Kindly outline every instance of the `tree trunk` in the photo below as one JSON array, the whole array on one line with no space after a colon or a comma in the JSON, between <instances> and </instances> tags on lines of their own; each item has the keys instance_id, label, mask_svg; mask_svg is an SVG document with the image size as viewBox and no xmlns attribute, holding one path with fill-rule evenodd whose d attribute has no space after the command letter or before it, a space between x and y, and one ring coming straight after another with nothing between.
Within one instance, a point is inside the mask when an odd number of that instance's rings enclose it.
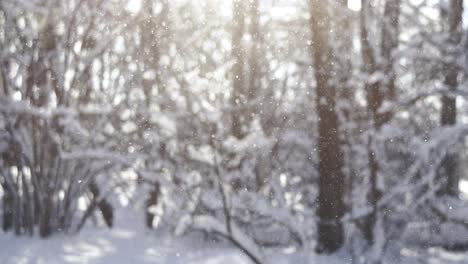
<instances>
[{"instance_id":1,"label":"tree trunk","mask_svg":"<svg viewBox=\"0 0 468 264\"><path fill-rule=\"evenodd\" d=\"M335 101L335 88L332 84L333 64L333 58L329 41L329 33L331 29L329 23L330 17L328 11L328 1L322 0L310 0L309 4L311 17L310 24L312 35L312 40L311 51L314 63L316 86L316 104L318 115L318 128L319 132L318 145L319 160L318 169L320 177L319 182L318 211L318 242L316 250L321 253L331 253L339 249L343 243L343 226L341 219L344 213L343 192L344 194L344 176L342 171L343 161L338 133L339 129Z\"/></svg>"},{"instance_id":2,"label":"tree trunk","mask_svg":"<svg viewBox=\"0 0 468 264\"><path fill-rule=\"evenodd\" d=\"M9 231L13 226L14 217L13 213L14 207L14 200L13 195L9 189L6 185L6 184L2 186L4 191L3 198L3 216L2 225L3 231Z\"/></svg>"},{"instance_id":3,"label":"tree trunk","mask_svg":"<svg viewBox=\"0 0 468 264\"><path fill-rule=\"evenodd\" d=\"M93 196L93 197L97 202L97 206L98 208L101 212L104 220L106 224L109 228L113 226L113 208L111 204L104 197L100 197L100 191L98 186L94 181L90 183L89 189Z\"/></svg>"},{"instance_id":4,"label":"tree trunk","mask_svg":"<svg viewBox=\"0 0 468 264\"><path fill-rule=\"evenodd\" d=\"M232 55L234 60L233 71L233 87L231 97L231 106L234 107L231 118L232 118L232 132L235 137L242 138L244 133L242 126L243 120L241 107L245 101L245 97L243 96L245 83L244 68L244 52L242 43L242 39L244 34L245 20L244 6L243 1L237 0L233 0L233 22L234 26L232 34Z\"/></svg>"},{"instance_id":5,"label":"tree trunk","mask_svg":"<svg viewBox=\"0 0 468 264\"><path fill-rule=\"evenodd\" d=\"M381 80L370 82L370 80L366 82L367 100L367 105L369 113L371 117L373 133L378 133L383 125L390 120L392 114L383 114L379 112L384 100L394 100L396 96L393 51L398 47L400 4L400 0L386 0L384 7L384 12L382 21L380 51L381 65L377 64L374 51L370 45L367 26L368 14L370 6L370 2L365 0L361 0L360 26L362 54L364 65L364 71L370 76L380 71L383 76ZM369 187L367 198L372 207L372 211L366 218L363 232L366 239L370 244L374 244L374 229L377 221L378 213L378 204L382 192L379 188L378 184L379 163L376 149L375 148L375 137L371 134L368 141Z\"/></svg>"},{"instance_id":6,"label":"tree trunk","mask_svg":"<svg viewBox=\"0 0 468 264\"><path fill-rule=\"evenodd\" d=\"M156 206L158 203L159 198L160 194L160 186L158 182L157 182L152 186L153 188L149 194L149 196L146 201L145 206L146 212L145 210L146 222L146 226L150 229L154 228L153 227L153 222L155 215L150 209L152 206Z\"/></svg>"},{"instance_id":7,"label":"tree trunk","mask_svg":"<svg viewBox=\"0 0 468 264\"><path fill-rule=\"evenodd\" d=\"M451 62L446 65L444 74L445 76L444 83L448 92L442 96L442 106L440 120L441 126L451 126L456 124L457 115L456 102L456 98L454 94L449 94L456 91L458 87L458 76L459 72L455 62ZM461 40L463 5L463 0L454 0L450 1L448 22L449 38L448 43L449 55L454 61L457 55L456 48L460 45ZM446 178L446 183L442 192L443 193L448 195L457 196L458 194L459 172L458 174L459 158L456 153L449 153L444 159L442 163L441 174L441 179Z\"/></svg>"},{"instance_id":8,"label":"tree trunk","mask_svg":"<svg viewBox=\"0 0 468 264\"><path fill-rule=\"evenodd\" d=\"M260 65L259 61L261 41L261 37L259 19L259 0L252 0L250 8L250 34L252 38L252 44L248 66L249 78L249 84L247 94L247 98L250 103L256 99L260 92L261 85L260 72ZM247 118L250 121L251 118L258 113L260 109L250 104Z\"/></svg>"}]
</instances>

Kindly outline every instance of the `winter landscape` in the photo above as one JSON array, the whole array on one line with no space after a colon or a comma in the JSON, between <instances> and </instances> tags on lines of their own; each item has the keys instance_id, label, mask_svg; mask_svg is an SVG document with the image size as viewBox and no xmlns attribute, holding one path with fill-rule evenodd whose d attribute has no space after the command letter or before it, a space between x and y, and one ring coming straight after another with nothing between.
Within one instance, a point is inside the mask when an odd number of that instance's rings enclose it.
<instances>
[{"instance_id":1,"label":"winter landscape","mask_svg":"<svg viewBox=\"0 0 468 264\"><path fill-rule=\"evenodd\" d=\"M468 263L468 37L468 1L458 0L0 0L0 263L175 263L212 264L323 263L327 264Z\"/></svg>"}]
</instances>

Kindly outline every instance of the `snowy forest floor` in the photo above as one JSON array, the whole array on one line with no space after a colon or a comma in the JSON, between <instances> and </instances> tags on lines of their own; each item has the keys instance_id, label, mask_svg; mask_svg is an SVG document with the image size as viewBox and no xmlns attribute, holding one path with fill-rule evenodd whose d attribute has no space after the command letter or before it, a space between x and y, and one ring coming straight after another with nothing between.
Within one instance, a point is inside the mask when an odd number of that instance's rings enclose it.
<instances>
[{"instance_id":1,"label":"snowy forest floor","mask_svg":"<svg viewBox=\"0 0 468 264\"><path fill-rule=\"evenodd\" d=\"M62 263L151 263L230 264L246 264L250 263L249 259L240 251L227 243L204 240L202 237L189 236L183 237L173 237L145 229L134 214L128 212L120 215L115 228L111 229L89 225L76 235L56 235L48 239L44 239L24 237L15 237L11 232L6 234L0 232L0 264L45 263L49 264ZM386 259L385 263L429 263L433 264L468 263L468 252L458 253L448 252L438 248L428 249L405 249L396 254L398 256L391 259ZM352 263L350 255L345 253L336 254L331 256L319 256L302 252L290 253L286 250L270 250L266 252L266 263L322 263L333 264Z\"/></svg>"}]
</instances>

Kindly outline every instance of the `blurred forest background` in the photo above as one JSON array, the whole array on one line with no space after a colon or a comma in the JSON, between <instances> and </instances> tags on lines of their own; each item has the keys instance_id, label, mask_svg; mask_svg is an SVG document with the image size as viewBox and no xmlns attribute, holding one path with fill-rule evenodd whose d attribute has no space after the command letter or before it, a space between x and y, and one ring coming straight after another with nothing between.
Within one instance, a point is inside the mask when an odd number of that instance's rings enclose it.
<instances>
[{"instance_id":1,"label":"blurred forest background","mask_svg":"<svg viewBox=\"0 0 468 264\"><path fill-rule=\"evenodd\" d=\"M103 228L115 226L115 211L130 206L143 216L140 225L182 236L189 232L198 232L230 242L256 263L262 263L267 248L292 247L330 255L343 248L358 262L377 263L387 254L411 244L423 248L438 246L450 250L468 250L468 196L467 161L465 139L468 133L467 83L468 79L468 20L461 0L170 0L0 0L0 222L4 231L21 236L51 237L58 233L73 234L93 223Z\"/></svg>"}]
</instances>

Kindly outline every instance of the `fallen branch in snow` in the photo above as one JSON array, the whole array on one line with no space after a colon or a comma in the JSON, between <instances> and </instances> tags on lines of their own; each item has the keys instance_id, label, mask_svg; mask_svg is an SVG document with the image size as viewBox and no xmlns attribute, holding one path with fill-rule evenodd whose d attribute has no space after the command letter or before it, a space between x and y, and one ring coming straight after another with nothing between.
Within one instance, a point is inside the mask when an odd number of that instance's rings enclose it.
<instances>
[{"instance_id":1,"label":"fallen branch in snow","mask_svg":"<svg viewBox=\"0 0 468 264\"><path fill-rule=\"evenodd\" d=\"M228 203L228 191L224 188L221 173L220 163L215 154L215 173L218 184L219 190L222 196L223 211L225 216L225 224L221 223L218 219L208 215L202 216L198 216L193 219L193 226L196 228L210 232L210 231L218 234L226 238L247 255L254 263L258 264L262 263L260 251L254 241L246 235L233 223ZM213 142L213 146L215 146L216 142Z\"/></svg>"},{"instance_id":2,"label":"fallen branch in snow","mask_svg":"<svg viewBox=\"0 0 468 264\"><path fill-rule=\"evenodd\" d=\"M214 217L207 215L197 216L192 219L192 224L193 228L215 233L227 239L231 242L250 258L254 263L258 264L262 264L262 255L260 250L252 239L251 239L245 234L233 223L231 223L231 229L228 231L224 224Z\"/></svg>"},{"instance_id":3,"label":"fallen branch in snow","mask_svg":"<svg viewBox=\"0 0 468 264\"><path fill-rule=\"evenodd\" d=\"M439 206L435 205L430 205L430 208L433 213L443 222L452 222L456 224L459 224L463 226L468 229L468 220L464 219L458 219L452 216L444 210Z\"/></svg>"}]
</instances>

